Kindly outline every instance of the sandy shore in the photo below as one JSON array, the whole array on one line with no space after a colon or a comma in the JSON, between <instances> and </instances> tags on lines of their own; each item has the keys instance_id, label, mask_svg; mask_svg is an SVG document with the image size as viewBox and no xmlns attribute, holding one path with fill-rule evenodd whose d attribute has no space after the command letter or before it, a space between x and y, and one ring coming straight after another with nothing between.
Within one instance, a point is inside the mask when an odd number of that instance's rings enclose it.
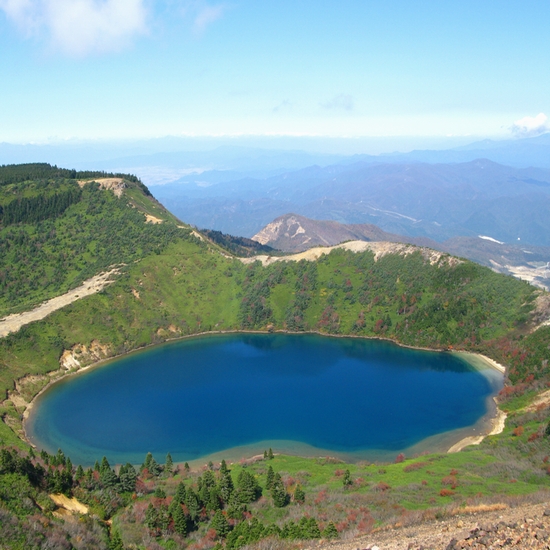
<instances>
[{"instance_id":1,"label":"sandy shore","mask_svg":"<svg viewBox=\"0 0 550 550\"><path fill-rule=\"evenodd\" d=\"M493 419L492 428L486 435L471 436L464 438L452 446L447 452L450 453L455 453L460 451L466 447L472 445L479 445L487 436L500 434L504 430L507 414L499 409L497 407L497 416Z\"/></svg>"}]
</instances>

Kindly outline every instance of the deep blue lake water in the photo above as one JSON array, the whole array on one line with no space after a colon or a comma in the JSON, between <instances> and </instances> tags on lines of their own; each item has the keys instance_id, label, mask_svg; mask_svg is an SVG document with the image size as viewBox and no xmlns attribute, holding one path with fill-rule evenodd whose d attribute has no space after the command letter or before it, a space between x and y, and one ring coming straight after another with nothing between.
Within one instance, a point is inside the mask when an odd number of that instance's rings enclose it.
<instances>
[{"instance_id":1,"label":"deep blue lake water","mask_svg":"<svg viewBox=\"0 0 550 550\"><path fill-rule=\"evenodd\" d=\"M311 335L230 334L194 338L166 344L133 354L60 381L40 396L26 424L27 435L39 447L54 453L59 447L77 464L90 465L105 454L112 463L126 462L140 463L150 450L161 463L168 451L178 461L193 460L215 454L229 458L257 453L270 446L275 450L304 454L325 455L329 453L354 459L393 456L437 435L454 431L475 425L488 412L487 399L501 388L502 376L492 368L475 368L458 354L430 352L403 348L387 342L349 338L333 338Z\"/></svg>"}]
</instances>

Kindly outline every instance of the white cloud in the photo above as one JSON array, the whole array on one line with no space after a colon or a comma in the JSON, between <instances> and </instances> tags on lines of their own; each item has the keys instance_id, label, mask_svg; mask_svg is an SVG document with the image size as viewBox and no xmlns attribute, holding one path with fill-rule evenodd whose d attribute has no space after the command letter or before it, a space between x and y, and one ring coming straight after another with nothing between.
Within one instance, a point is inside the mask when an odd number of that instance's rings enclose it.
<instances>
[{"instance_id":1,"label":"white cloud","mask_svg":"<svg viewBox=\"0 0 550 550\"><path fill-rule=\"evenodd\" d=\"M221 18L225 10L224 6L220 5L214 6L208 6L208 5L201 8L195 18L194 24L194 28L196 32L201 33L212 23L217 20Z\"/></svg>"},{"instance_id":2,"label":"white cloud","mask_svg":"<svg viewBox=\"0 0 550 550\"><path fill-rule=\"evenodd\" d=\"M187 2L183 10L184 16L189 17L192 21L193 32L198 35L202 34L206 29L210 25L222 17L227 9L226 4L218 4L212 5L204 0L192 0Z\"/></svg>"},{"instance_id":3,"label":"white cloud","mask_svg":"<svg viewBox=\"0 0 550 550\"><path fill-rule=\"evenodd\" d=\"M540 113L534 117L528 116L522 118L516 121L510 129L517 137L533 137L544 133L550 131L550 126L548 123L548 118L544 113Z\"/></svg>"},{"instance_id":4,"label":"white cloud","mask_svg":"<svg viewBox=\"0 0 550 550\"><path fill-rule=\"evenodd\" d=\"M90 53L117 50L127 45L133 37L146 32L147 11L145 7L145 0L0 0L0 8L21 30L27 36L46 35L53 48L71 56L79 57Z\"/></svg>"}]
</instances>

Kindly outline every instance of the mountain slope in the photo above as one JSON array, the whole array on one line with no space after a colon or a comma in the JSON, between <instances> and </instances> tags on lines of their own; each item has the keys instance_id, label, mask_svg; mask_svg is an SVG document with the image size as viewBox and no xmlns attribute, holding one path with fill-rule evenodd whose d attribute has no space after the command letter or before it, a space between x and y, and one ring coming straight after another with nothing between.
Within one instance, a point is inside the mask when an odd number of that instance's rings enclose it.
<instances>
[{"instance_id":1,"label":"mountain slope","mask_svg":"<svg viewBox=\"0 0 550 550\"><path fill-rule=\"evenodd\" d=\"M293 214L287 214L276 219L265 227L252 238L258 242L286 252L300 252L315 246L331 246L350 240L399 242L425 246L469 259L505 274L512 274L548 290L550 286L550 248L546 247L521 246L514 244L506 244L482 235L474 237L455 237L442 243L426 238L418 238L388 233L374 225L358 224L342 224L336 221L316 220Z\"/></svg>"},{"instance_id":2,"label":"mountain slope","mask_svg":"<svg viewBox=\"0 0 550 550\"><path fill-rule=\"evenodd\" d=\"M372 224L342 224L338 222L329 220L315 220L294 214L287 214L277 218L251 238L264 245L268 245L286 252L300 252L315 246L331 246L351 240L401 242L437 248L437 243L429 239L409 237L391 234Z\"/></svg>"},{"instance_id":3,"label":"mountain slope","mask_svg":"<svg viewBox=\"0 0 550 550\"><path fill-rule=\"evenodd\" d=\"M117 264L132 262L154 251L161 250L178 235L187 235L190 231L151 196L149 192L135 177L61 170L47 165L25 165L21 167L6 166L0 168L0 316L29 308L79 285L85 280Z\"/></svg>"}]
</instances>

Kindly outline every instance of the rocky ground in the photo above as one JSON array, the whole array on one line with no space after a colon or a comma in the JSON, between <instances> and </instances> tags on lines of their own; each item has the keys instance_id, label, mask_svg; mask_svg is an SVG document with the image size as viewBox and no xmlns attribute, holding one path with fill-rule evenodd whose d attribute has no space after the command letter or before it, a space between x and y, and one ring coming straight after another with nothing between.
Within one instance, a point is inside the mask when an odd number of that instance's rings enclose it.
<instances>
[{"instance_id":1,"label":"rocky ground","mask_svg":"<svg viewBox=\"0 0 550 550\"><path fill-rule=\"evenodd\" d=\"M319 542L314 548L325 550L451 550L468 549L479 550L507 548L530 549L550 549L550 504L534 504L512 508L503 508L486 512L479 511L454 516L440 520L434 520L404 527L380 530L350 541Z\"/></svg>"}]
</instances>

